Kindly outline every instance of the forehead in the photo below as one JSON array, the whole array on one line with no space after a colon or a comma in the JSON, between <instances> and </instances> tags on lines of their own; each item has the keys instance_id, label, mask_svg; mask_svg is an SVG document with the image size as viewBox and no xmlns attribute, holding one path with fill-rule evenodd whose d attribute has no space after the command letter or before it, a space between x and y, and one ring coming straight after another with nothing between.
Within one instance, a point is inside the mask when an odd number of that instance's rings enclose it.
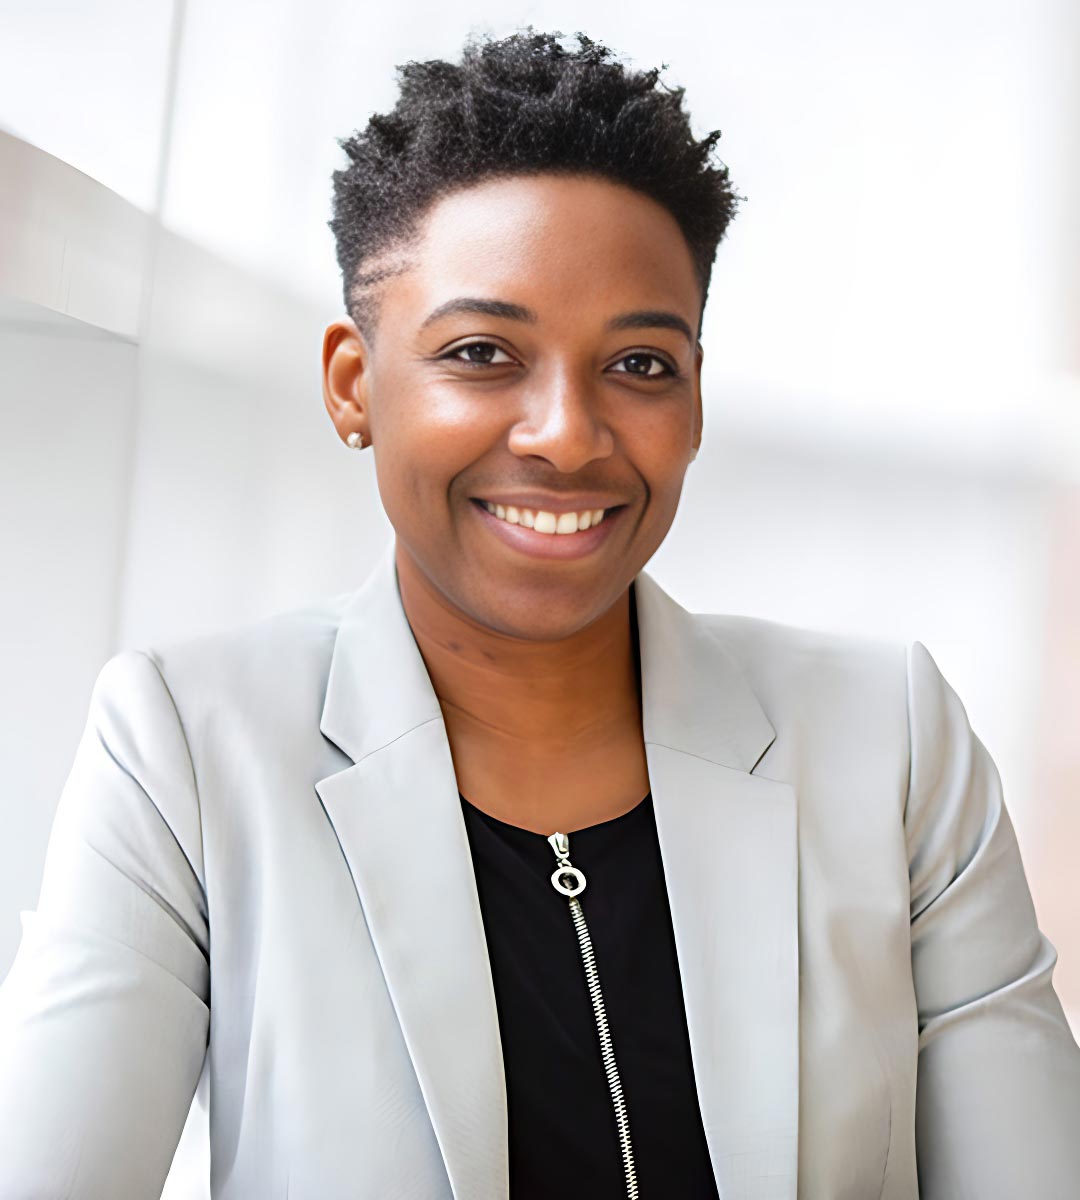
<instances>
[{"instance_id":1,"label":"forehead","mask_svg":"<svg viewBox=\"0 0 1080 1200\"><path fill-rule=\"evenodd\" d=\"M418 320L454 295L483 296L520 303L544 315L582 313L591 306L600 310L663 306L683 310L690 324L696 324L699 287L690 250L674 217L659 203L633 189L593 177L538 175L492 179L451 193L435 203L421 222L418 239L408 254L409 268L388 282L385 300L404 319L412 309Z\"/></svg>"}]
</instances>

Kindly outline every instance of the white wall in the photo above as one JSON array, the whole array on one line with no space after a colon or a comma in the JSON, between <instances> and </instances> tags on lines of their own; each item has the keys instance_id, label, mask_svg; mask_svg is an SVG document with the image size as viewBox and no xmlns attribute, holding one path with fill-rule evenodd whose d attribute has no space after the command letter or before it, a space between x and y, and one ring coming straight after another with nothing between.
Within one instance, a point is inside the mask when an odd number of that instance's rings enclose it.
<instances>
[{"instance_id":1,"label":"white wall","mask_svg":"<svg viewBox=\"0 0 1080 1200\"><path fill-rule=\"evenodd\" d=\"M19 910L34 907L52 815L82 729L93 679L114 645L123 544L123 517L129 494L131 428L135 406L135 346L99 336L94 330L46 317L35 319L8 302L0 326L0 443L4 470L0 471L0 562L6 585L0 589L0 759L4 766L5 791L0 800L0 971L5 974L19 940Z\"/></svg>"},{"instance_id":2,"label":"white wall","mask_svg":"<svg viewBox=\"0 0 1080 1200\"><path fill-rule=\"evenodd\" d=\"M0 7L0 126L31 144L43 148L145 211L154 208L164 121L167 117L167 70L174 11L183 11L168 0L95 0L88 4L68 0L36 0L32 3L4 0Z\"/></svg>"}]
</instances>

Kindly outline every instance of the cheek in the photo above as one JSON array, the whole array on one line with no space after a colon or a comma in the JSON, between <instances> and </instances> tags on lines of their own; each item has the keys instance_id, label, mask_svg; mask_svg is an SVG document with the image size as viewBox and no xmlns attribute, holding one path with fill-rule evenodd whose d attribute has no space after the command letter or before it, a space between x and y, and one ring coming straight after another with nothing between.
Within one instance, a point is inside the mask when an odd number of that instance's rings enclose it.
<instances>
[{"instance_id":1,"label":"cheek","mask_svg":"<svg viewBox=\"0 0 1080 1200\"><path fill-rule=\"evenodd\" d=\"M376 464L379 489L389 516L417 524L416 512L426 514L425 521L431 525L438 523L453 495L455 480L485 456L504 434L495 404L486 407L474 397L466 399L462 388L437 382L416 380L408 387L408 381L399 379L394 390L384 389L379 392L378 418L372 431L377 444Z\"/></svg>"},{"instance_id":2,"label":"cheek","mask_svg":"<svg viewBox=\"0 0 1080 1200\"><path fill-rule=\"evenodd\" d=\"M653 419L639 418L632 428L626 427L624 443L639 472L649 488L654 501L662 504L666 497L677 498L682 486L691 434L690 425L678 410L669 410L663 413L658 412Z\"/></svg>"},{"instance_id":3,"label":"cheek","mask_svg":"<svg viewBox=\"0 0 1080 1200\"><path fill-rule=\"evenodd\" d=\"M470 386L467 381L447 379L427 369L397 369L389 380L380 377L375 380L378 424L395 444L413 446L419 455L426 456L428 447L436 455L440 447L484 438L498 418L499 406L494 395L487 404L482 390Z\"/></svg>"}]
</instances>

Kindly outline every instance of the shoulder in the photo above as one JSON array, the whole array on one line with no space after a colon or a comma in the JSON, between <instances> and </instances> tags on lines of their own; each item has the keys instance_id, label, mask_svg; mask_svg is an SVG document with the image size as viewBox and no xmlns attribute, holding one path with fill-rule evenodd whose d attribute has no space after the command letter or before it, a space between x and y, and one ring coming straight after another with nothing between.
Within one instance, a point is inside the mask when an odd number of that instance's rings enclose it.
<instances>
[{"instance_id":1,"label":"shoulder","mask_svg":"<svg viewBox=\"0 0 1080 1200\"><path fill-rule=\"evenodd\" d=\"M773 694L830 696L890 692L899 688L901 697L906 691L907 660L911 647L901 640L852 634L778 622L752 616L723 614L699 614L698 618L733 658L749 684L761 695Z\"/></svg>"},{"instance_id":2,"label":"shoulder","mask_svg":"<svg viewBox=\"0 0 1080 1200\"><path fill-rule=\"evenodd\" d=\"M932 733L953 725L967 728L967 715L962 701L943 675L929 649L920 641L864 636L793 625L742 615L702 614L698 617L729 652L750 684L761 697L803 701L889 704L889 710L902 714L914 738L933 742Z\"/></svg>"},{"instance_id":3,"label":"shoulder","mask_svg":"<svg viewBox=\"0 0 1080 1200\"><path fill-rule=\"evenodd\" d=\"M184 723L219 720L242 714L246 719L268 721L275 714L320 711L329 667L342 615L354 593L349 592L314 599L304 605L195 636L168 639L119 652L101 669L104 677L147 670L146 660L153 664Z\"/></svg>"},{"instance_id":4,"label":"shoulder","mask_svg":"<svg viewBox=\"0 0 1080 1200\"><path fill-rule=\"evenodd\" d=\"M908 683L907 666L909 647L903 641L787 624L749 616L704 613L701 618L711 635L721 642L772 724L777 735L756 772L806 783L810 777L831 780L835 787L841 778L880 779L891 793L903 787L909 753Z\"/></svg>"}]
</instances>

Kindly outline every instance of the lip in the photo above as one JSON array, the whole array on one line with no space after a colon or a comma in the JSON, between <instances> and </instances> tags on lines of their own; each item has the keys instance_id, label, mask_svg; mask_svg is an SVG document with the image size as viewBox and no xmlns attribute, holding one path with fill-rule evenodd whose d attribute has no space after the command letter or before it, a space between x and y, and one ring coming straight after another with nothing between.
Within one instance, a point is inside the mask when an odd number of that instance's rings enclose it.
<instances>
[{"instance_id":1,"label":"lip","mask_svg":"<svg viewBox=\"0 0 1080 1200\"><path fill-rule=\"evenodd\" d=\"M472 499L470 506L495 535L512 548L535 557L549 559L578 559L593 553L609 538L627 510L627 505L617 508L603 519L600 524L573 534L544 534L520 525L514 525L489 513L480 501Z\"/></svg>"}]
</instances>

